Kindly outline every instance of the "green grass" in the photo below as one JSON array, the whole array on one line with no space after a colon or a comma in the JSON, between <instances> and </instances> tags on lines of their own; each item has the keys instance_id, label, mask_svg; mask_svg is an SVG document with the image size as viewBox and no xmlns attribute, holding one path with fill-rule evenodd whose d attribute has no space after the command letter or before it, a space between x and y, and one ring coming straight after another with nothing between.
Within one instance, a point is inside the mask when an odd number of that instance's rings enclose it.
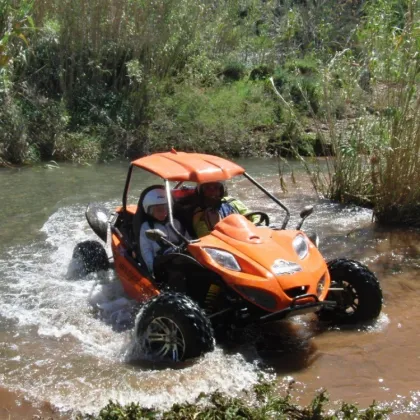
<instances>
[{"instance_id":1,"label":"green grass","mask_svg":"<svg viewBox=\"0 0 420 420\"><path fill-rule=\"evenodd\" d=\"M159 150L167 149L173 147L183 150L192 150L204 152L212 152L217 148L220 154L234 156L251 154L258 155L264 152L269 137L266 132L259 137L259 133L275 130L275 104L266 90L266 82L241 81L204 88L181 85L176 87L174 93L157 101L155 105L154 119L149 132L152 148Z\"/></svg>"}]
</instances>

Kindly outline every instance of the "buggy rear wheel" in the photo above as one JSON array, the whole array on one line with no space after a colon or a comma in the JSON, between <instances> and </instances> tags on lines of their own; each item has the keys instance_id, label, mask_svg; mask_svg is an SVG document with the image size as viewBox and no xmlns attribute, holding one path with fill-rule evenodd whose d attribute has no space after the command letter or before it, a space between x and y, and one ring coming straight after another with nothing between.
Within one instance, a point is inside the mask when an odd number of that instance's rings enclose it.
<instances>
[{"instance_id":1,"label":"buggy rear wheel","mask_svg":"<svg viewBox=\"0 0 420 420\"><path fill-rule=\"evenodd\" d=\"M76 245L73 252L72 259L77 265L78 270L85 274L92 272L96 272L102 270L107 270L109 267L109 260L106 252L102 244L97 241L91 240L87 240Z\"/></svg>"},{"instance_id":2,"label":"buggy rear wheel","mask_svg":"<svg viewBox=\"0 0 420 420\"><path fill-rule=\"evenodd\" d=\"M350 324L371 321L378 317L381 311L383 299L380 285L378 280L374 274L365 266L359 262L346 259L336 259L328 262L328 267L331 278L331 286L325 300L334 301L338 304L333 310L325 309L318 312L318 316L321 320L344 324Z\"/></svg>"},{"instance_id":3,"label":"buggy rear wheel","mask_svg":"<svg viewBox=\"0 0 420 420\"><path fill-rule=\"evenodd\" d=\"M199 306L188 297L180 293L165 292L157 296L143 306L137 317L135 329L136 339L142 354L145 358L155 361L165 361L176 362L199 356L203 353L213 350L214 346L213 330L209 320Z\"/></svg>"}]
</instances>

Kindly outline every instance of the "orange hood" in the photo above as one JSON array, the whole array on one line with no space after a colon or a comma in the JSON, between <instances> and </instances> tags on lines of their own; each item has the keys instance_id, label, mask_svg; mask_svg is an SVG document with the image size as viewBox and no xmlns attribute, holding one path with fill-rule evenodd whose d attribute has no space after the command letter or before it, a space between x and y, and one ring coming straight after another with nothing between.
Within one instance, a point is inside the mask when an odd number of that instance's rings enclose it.
<instances>
[{"instance_id":1,"label":"orange hood","mask_svg":"<svg viewBox=\"0 0 420 420\"><path fill-rule=\"evenodd\" d=\"M316 247L307 239L309 250L308 255L301 261L292 244L294 238L303 232L292 230L282 230L276 231L266 227L257 227L243 216L235 214L229 216L217 223L212 233L203 239L201 246L219 248L231 252L237 257L245 256L254 262L254 269L260 266L261 274L268 271L264 277L276 277L279 284L283 290L302 285L310 286L317 283L326 270L326 265L324 260ZM274 275L272 268L273 264L279 259L284 260L298 264L302 270L291 274Z\"/></svg>"}]
</instances>

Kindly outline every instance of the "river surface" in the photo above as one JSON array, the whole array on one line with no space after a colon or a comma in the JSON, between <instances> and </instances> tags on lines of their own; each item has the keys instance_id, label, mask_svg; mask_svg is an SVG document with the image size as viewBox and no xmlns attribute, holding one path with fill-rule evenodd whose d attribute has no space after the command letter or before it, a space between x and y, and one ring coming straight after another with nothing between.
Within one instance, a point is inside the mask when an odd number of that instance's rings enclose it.
<instances>
[{"instance_id":1,"label":"river surface","mask_svg":"<svg viewBox=\"0 0 420 420\"><path fill-rule=\"evenodd\" d=\"M75 412L95 413L111 399L124 404L134 401L146 406L168 408L175 402L192 401L202 392L220 390L234 395L256 383L260 374L275 378L284 389L292 378L296 381L292 395L303 404L309 402L316 390L327 387L332 401L345 400L367 407L374 400L394 408L394 418L406 418L420 414L420 231L378 228L372 221L372 211L353 206L343 206L317 198L303 175L296 175L296 183L286 174L288 193L280 190L276 160L247 159L239 162L268 189L285 202L292 212L291 227L297 223L299 211L307 204L315 204L315 213L306 221L305 228L319 232L321 240L320 248L326 259L345 257L360 260L376 273L382 283L385 305L380 318L369 328L336 329L319 326L312 314L271 325L262 332L263 338L244 340L228 347L219 346L211 353L177 368L159 368L135 363L130 357L131 329L125 328L134 305L124 294L113 272L88 275L86 279L70 280L67 272L74 246L80 241L96 238L85 220L84 211L88 202L100 202L111 210L120 203L128 166L127 162L86 166L61 165L0 171L0 418L31 418L34 414L51 415L55 418L71 418ZM255 210L260 209L269 213L274 221L282 221L282 213L244 180L229 185L231 195L237 196ZM141 189L157 179L144 174L135 178L131 196L137 198Z\"/></svg>"}]
</instances>

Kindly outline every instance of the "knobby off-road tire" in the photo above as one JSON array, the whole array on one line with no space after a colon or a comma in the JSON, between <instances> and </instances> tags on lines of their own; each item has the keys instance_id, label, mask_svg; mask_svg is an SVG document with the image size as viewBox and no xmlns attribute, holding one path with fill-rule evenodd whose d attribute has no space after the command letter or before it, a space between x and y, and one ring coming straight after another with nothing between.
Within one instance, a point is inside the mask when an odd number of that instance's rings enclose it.
<instances>
[{"instance_id":1,"label":"knobby off-road tire","mask_svg":"<svg viewBox=\"0 0 420 420\"><path fill-rule=\"evenodd\" d=\"M378 317L381 311L383 299L380 285L378 280L374 274L364 265L356 261L345 259L335 259L327 263L331 279L331 288L344 288L344 291L330 291L325 300L337 301L338 305L333 311L321 310L318 314L321 321L330 321L339 324L351 324L367 322L373 320Z\"/></svg>"},{"instance_id":2,"label":"knobby off-road tire","mask_svg":"<svg viewBox=\"0 0 420 420\"><path fill-rule=\"evenodd\" d=\"M109 267L109 260L106 252L102 244L97 241L92 240L88 240L80 243L76 245L73 252L72 259L77 262L78 267L82 274L87 274L92 272L96 272L102 270L107 270Z\"/></svg>"},{"instance_id":3,"label":"knobby off-road tire","mask_svg":"<svg viewBox=\"0 0 420 420\"><path fill-rule=\"evenodd\" d=\"M188 297L181 293L165 292L155 297L150 301L146 303L137 316L135 328L136 339L143 357L155 361L167 361L176 362L199 356L204 353L214 349L214 333L210 322L200 307Z\"/></svg>"}]
</instances>

